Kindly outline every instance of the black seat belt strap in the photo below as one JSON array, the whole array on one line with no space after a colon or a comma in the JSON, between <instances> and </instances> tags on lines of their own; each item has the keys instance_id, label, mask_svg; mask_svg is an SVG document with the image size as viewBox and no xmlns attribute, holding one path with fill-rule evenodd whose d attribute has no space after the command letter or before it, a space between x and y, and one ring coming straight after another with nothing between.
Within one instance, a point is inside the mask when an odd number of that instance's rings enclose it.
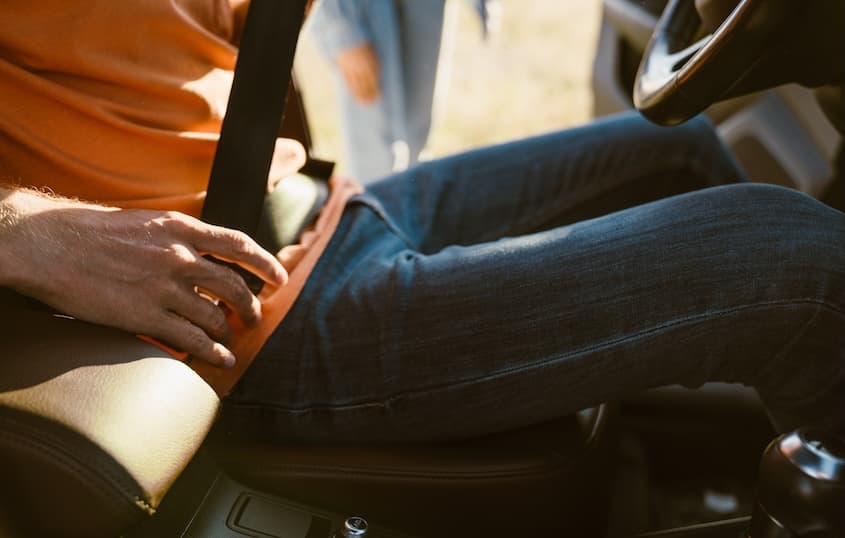
<instances>
[{"instance_id":1,"label":"black seat belt strap","mask_svg":"<svg viewBox=\"0 0 845 538\"><path fill-rule=\"evenodd\" d=\"M268 177L276 141L284 112L298 36L304 19L306 0L251 0L246 18L227 106L213 163L205 201L200 218L208 223L242 231L255 239L267 189ZM256 295L264 284L259 278L234 264L224 263L239 273Z\"/></svg>"},{"instance_id":2,"label":"black seat belt strap","mask_svg":"<svg viewBox=\"0 0 845 538\"><path fill-rule=\"evenodd\" d=\"M252 0L247 15L228 103L214 160L201 219L206 222L243 231L254 238L257 229L267 188L267 181L276 140L283 116L297 41L304 17L306 0Z\"/></svg>"}]
</instances>

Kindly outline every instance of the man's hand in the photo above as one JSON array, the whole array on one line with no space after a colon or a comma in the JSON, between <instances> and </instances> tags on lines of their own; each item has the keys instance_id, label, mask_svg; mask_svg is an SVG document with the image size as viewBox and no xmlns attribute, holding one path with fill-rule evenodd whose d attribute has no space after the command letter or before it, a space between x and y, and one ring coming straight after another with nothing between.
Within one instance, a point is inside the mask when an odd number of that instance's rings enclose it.
<instances>
[{"instance_id":1,"label":"man's hand","mask_svg":"<svg viewBox=\"0 0 845 538\"><path fill-rule=\"evenodd\" d=\"M180 350L219 366L231 366L235 359L225 345L232 335L224 311L207 297L212 297L224 304L248 326L259 323L262 305L233 270L203 258L202 254L211 254L220 259L237 263L254 273L273 287L286 283L287 274L276 258L265 251L243 233L207 224L181 213L140 210L124 210L49 198L22 191L3 191L0 201L8 209L0 233L0 285L8 286L77 318L157 338Z\"/></svg>"},{"instance_id":2,"label":"man's hand","mask_svg":"<svg viewBox=\"0 0 845 538\"><path fill-rule=\"evenodd\" d=\"M363 104L372 102L380 96L380 67L378 57L375 50L371 44L366 43L351 48L345 49L338 53L336 57L336 62L349 90L356 99Z\"/></svg>"}]
</instances>

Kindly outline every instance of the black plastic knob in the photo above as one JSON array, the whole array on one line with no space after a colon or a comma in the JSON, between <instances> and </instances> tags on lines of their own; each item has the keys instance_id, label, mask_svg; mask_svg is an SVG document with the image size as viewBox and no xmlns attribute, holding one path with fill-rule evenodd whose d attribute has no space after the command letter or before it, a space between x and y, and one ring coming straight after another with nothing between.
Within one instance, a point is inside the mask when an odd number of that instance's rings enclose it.
<instances>
[{"instance_id":1,"label":"black plastic knob","mask_svg":"<svg viewBox=\"0 0 845 538\"><path fill-rule=\"evenodd\" d=\"M347 538L362 537L366 535L368 530L368 524L366 520L359 516L354 516L346 519L344 525L342 532L342 537Z\"/></svg>"},{"instance_id":2,"label":"black plastic knob","mask_svg":"<svg viewBox=\"0 0 845 538\"><path fill-rule=\"evenodd\" d=\"M841 433L807 429L786 434L776 439L766 448L761 461L758 485L758 497L748 534L749 538L798 538L809 536L816 538L840 538L845 536L845 436Z\"/></svg>"}]
</instances>

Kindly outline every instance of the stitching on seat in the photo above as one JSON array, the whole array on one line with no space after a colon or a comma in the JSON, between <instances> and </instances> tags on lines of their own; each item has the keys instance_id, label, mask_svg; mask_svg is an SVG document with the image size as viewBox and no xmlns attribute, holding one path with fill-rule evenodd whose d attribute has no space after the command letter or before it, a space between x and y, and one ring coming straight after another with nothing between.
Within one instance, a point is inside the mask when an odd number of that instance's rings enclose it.
<instances>
[{"instance_id":1,"label":"stitching on seat","mask_svg":"<svg viewBox=\"0 0 845 538\"><path fill-rule=\"evenodd\" d=\"M5 428L6 440L34 450L46 455L75 475L83 482L116 501L114 506L133 519L138 515L130 506L142 507L135 501L141 499L133 490L138 491L139 487L118 476L104 466L97 467L95 471L73 454L56 435L35 429L30 425L9 417L0 417L0 422L4 421L13 425L21 427L21 431L11 431ZM147 502L143 501L148 506L152 507ZM102 484L108 487L101 488Z\"/></svg>"},{"instance_id":2,"label":"stitching on seat","mask_svg":"<svg viewBox=\"0 0 845 538\"><path fill-rule=\"evenodd\" d=\"M147 515L151 516L155 514L156 510L154 507L141 497L136 495L134 498L134 504L143 510Z\"/></svg>"}]
</instances>

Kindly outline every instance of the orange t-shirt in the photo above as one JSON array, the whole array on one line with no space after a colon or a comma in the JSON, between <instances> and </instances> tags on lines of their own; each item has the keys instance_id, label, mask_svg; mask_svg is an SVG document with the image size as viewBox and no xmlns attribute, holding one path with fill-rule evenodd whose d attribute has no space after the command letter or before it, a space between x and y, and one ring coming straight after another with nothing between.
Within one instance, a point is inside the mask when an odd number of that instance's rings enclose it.
<instances>
[{"instance_id":1,"label":"orange t-shirt","mask_svg":"<svg viewBox=\"0 0 845 538\"><path fill-rule=\"evenodd\" d=\"M0 181L50 189L59 194L121 207L177 210L196 216L200 213L233 74L237 50L230 41L234 31L234 16L229 0L1 0L0 5ZM195 367L222 394L226 393L295 300L335 228L347 198L361 189L353 183L333 178L332 193L317 222L298 244L278 253L290 276L288 285L263 297L264 323L255 330L239 330L233 346L239 364L229 371ZM271 174L282 174L302 152L278 143Z\"/></svg>"}]
</instances>

